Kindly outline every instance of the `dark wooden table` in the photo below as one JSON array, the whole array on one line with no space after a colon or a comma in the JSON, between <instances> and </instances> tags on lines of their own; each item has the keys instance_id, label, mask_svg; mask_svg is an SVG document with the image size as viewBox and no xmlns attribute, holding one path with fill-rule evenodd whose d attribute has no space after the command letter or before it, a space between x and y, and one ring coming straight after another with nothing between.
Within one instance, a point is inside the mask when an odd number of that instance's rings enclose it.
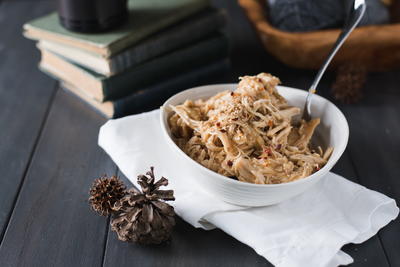
<instances>
[{"instance_id":1,"label":"dark wooden table","mask_svg":"<svg viewBox=\"0 0 400 267\"><path fill-rule=\"evenodd\" d=\"M119 242L110 230L108 220L100 217L91 212L87 205L88 190L94 178L102 174L118 174L118 170L111 160L97 145L98 129L106 120L74 97L58 89L58 84L37 70L39 55L33 42L21 37L21 27L24 22L54 9L54 1L0 0L0 243L0 266L271 266L265 259L259 256L250 248L218 230L208 231L196 229L179 219L171 243L158 246L147 247ZM353 105L339 105L350 123L350 140L346 152L333 171L339 174L400 201L400 71L370 74L365 90L365 97L360 103ZM306 89L316 72L291 69L283 66L264 52L253 31L235 1L215 1L214 5L225 7L229 14L228 30L232 46L232 71L223 81L230 82L236 81L238 76L266 71L279 76L285 85ZM368 241L360 245L348 245L343 249L355 259L354 266L400 266L400 220L396 219ZM324 76L320 89L321 94L329 98L332 75Z\"/></svg>"}]
</instances>

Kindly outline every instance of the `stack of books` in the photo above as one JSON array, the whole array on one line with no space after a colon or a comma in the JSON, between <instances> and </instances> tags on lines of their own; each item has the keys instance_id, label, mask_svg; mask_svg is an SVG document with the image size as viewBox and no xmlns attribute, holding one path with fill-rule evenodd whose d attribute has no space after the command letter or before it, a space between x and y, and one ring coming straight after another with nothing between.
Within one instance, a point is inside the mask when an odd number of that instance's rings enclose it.
<instances>
[{"instance_id":1,"label":"stack of books","mask_svg":"<svg viewBox=\"0 0 400 267\"><path fill-rule=\"evenodd\" d=\"M210 7L207 0L128 0L129 20L122 27L106 33L86 34L71 32L62 27L59 23L57 14L53 13L24 24L24 36L37 41L37 46L41 53L40 69L61 82L62 87L80 98L109 118L115 118L147 110L151 106L162 103L165 99L181 90L204 83L228 70L228 39L222 31L226 18L224 11Z\"/></svg>"}]
</instances>

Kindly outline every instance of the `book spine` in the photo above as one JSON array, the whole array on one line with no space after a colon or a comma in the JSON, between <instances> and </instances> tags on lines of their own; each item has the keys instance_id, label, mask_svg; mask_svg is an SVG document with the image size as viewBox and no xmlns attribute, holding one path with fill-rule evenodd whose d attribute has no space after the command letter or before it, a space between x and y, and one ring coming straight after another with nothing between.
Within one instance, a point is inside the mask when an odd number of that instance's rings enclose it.
<instances>
[{"instance_id":1,"label":"book spine","mask_svg":"<svg viewBox=\"0 0 400 267\"><path fill-rule=\"evenodd\" d=\"M225 58L228 53L228 41L226 36L222 34L219 34L214 37L193 45L157 58L142 64L117 75L102 79L104 101L118 99L130 94L144 87L157 83L157 81L176 75L188 69L192 69L218 59Z\"/></svg>"},{"instance_id":2,"label":"book spine","mask_svg":"<svg viewBox=\"0 0 400 267\"><path fill-rule=\"evenodd\" d=\"M156 85L149 87L129 96L114 102L114 118L120 117L137 113L148 111L162 105L167 98L183 90L206 83L214 81L230 68L229 59L225 59L211 63L196 69L174 77L165 81L163 81Z\"/></svg>"},{"instance_id":3,"label":"book spine","mask_svg":"<svg viewBox=\"0 0 400 267\"><path fill-rule=\"evenodd\" d=\"M225 12L222 10L216 10L212 9L202 13L198 18L191 18L183 22L149 38L139 43L135 46L116 55L109 59L110 71L110 75L118 73L138 64L178 48L197 41L208 34L217 30L225 24L226 18Z\"/></svg>"}]
</instances>

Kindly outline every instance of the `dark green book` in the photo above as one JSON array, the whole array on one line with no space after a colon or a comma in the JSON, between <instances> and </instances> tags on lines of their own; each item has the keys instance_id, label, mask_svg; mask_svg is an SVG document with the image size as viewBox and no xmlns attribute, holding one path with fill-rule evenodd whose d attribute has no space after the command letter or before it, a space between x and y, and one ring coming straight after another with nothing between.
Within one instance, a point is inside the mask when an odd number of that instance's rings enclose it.
<instances>
[{"instance_id":1,"label":"dark green book","mask_svg":"<svg viewBox=\"0 0 400 267\"><path fill-rule=\"evenodd\" d=\"M59 43L84 50L93 53L108 57L134 44L148 36L181 20L205 8L208 4L208 0L129 0L129 21L119 28L106 33L90 34L77 33L69 31L62 27L59 23L57 14L53 13L26 23L23 27L25 31L24 35L29 38L36 40L45 40Z\"/></svg>"},{"instance_id":2,"label":"dark green book","mask_svg":"<svg viewBox=\"0 0 400 267\"><path fill-rule=\"evenodd\" d=\"M129 69L122 73L109 77L101 75L70 62L61 56L41 48L42 56L40 68L52 74L59 79L68 83L78 88L84 89L87 94L101 102L109 100L115 100L121 98L150 85L155 84L159 81L196 67L226 57L228 52L228 41L225 35L218 33L207 39L179 50L175 51Z\"/></svg>"}]
</instances>

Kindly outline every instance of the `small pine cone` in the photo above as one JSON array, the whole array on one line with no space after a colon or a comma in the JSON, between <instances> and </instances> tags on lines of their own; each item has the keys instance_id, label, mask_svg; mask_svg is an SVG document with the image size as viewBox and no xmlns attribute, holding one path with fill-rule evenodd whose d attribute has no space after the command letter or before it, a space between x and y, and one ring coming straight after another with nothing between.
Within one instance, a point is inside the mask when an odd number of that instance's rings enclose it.
<instances>
[{"instance_id":1,"label":"small pine cone","mask_svg":"<svg viewBox=\"0 0 400 267\"><path fill-rule=\"evenodd\" d=\"M93 184L89 192L90 196L89 198L89 202L93 210L103 216L107 216L113 212L112 208L116 202L126 195L126 188L123 182L115 176L108 178L104 176L104 177L96 179Z\"/></svg>"},{"instance_id":2,"label":"small pine cone","mask_svg":"<svg viewBox=\"0 0 400 267\"><path fill-rule=\"evenodd\" d=\"M337 71L336 79L332 86L332 92L335 98L340 101L344 103L353 103L357 102L361 99L362 95L362 88L366 81L367 71L365 67L361 66L361 64L346 64L339 67Z\"/></svg>"},{"instance_id":3,"label":"small pine cone","mask_svg":"<svg viewBox=\"0 0 400 267\"><path fill-rule=\"evenodd\" d=\"M114 209L116 213L111 223L111 229L117 233L118 237L121 241L136 242L142 244L159 244L169 239L171 234L172 229L175 224L175 213L173 207L163 201L174 200L173 190L159 190L159 187L168 184L168 180L163 177L155 183L153 168L146 174L149 176L141 175L138 176L138 182L142 189L142 192L133 188L128 191L127 195L114 204Z\"/></svg>"}]
</instances>

